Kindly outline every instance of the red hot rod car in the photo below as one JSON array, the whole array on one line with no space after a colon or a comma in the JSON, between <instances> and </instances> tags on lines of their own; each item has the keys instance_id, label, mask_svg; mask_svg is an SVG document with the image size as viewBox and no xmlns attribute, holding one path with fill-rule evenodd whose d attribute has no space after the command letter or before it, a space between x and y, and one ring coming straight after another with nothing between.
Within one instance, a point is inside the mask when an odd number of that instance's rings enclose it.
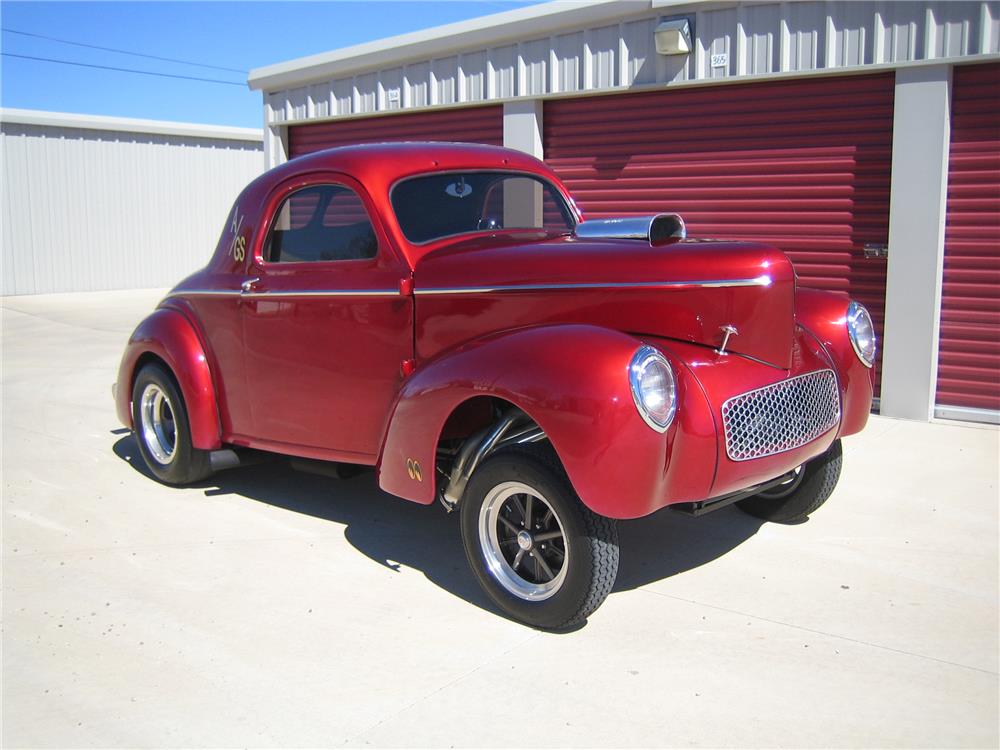
<instances>
[{"instance_id":1,"label":"red hot rod car","mask_svg":"<svg viewBox=\"0 0 1000 750\"><path fill-rule=\"evenodd\" d=\"M331 149L292 160L254 180L237 199L210 263L174 288L129 339L115 387L118 418L134 430L148 469L166 484L186 484L238 463L247 449L376 468L380 488L411 501L459 510L468 563L488 594L507 614L538 627L561 628L581 621L597 608L612 588L619 563L615 520L642 517L666 506L696 514L733 503L755 516L779 522L803 518L828 499L842 466L840 438L862 430L870 413L875 343L871 320L863 307L837 294L796 288L796 274L784 253L762 244L686 239L683 221L674 214L585 221L561 182L542 162L516 151L477 145L405 143Z\"/></svg>"}]
</instances>

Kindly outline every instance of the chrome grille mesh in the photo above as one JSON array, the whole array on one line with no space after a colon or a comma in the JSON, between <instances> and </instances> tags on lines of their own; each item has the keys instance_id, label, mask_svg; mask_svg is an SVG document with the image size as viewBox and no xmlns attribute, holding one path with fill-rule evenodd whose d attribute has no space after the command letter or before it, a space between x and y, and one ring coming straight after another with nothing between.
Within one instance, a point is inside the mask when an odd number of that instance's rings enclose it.
<instances>
[{"instance_id":1,"label":"chrome grille mesh","mask_svg":"<svg viewBox=\"0 0 1000 750\"><path fill-rule=\"evenodd\" d=\"M824 370L793 378L733 397L723 404L722 414L727 454L732 461L743 461L781 453L809 443L836 425L840 416L839 393L835 376L831 370Z\"/></svg>"}]
</instances>

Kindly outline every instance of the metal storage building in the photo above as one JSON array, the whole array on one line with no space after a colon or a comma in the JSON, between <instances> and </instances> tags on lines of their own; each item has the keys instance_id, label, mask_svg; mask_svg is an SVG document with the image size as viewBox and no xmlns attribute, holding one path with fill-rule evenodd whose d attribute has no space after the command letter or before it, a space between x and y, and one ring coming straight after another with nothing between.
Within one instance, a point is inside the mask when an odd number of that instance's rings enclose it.
<instances>
[{"instance_id":1,"label":"metal storage building","mask_svg":"<svg viewBox=\"0 0 1000 750\"><path fill-rule=\"evenodd\" d=\"M227 213L240 190L263 170L262 135L260 130L12 109L0 109L0 168L2 172L2 294L7 295L169 286L205 264L216 243Z\"/></svg>"},{"instance_id":2,"label":"metal storage building","mask_svg":"<svg viewBox=\"0 0 1000 750\"><path fill-rule=\"evenodd\" d=\"M580 3L547 3L252 70L249 83L264 94L265 155L269 166L317 149L349 143L391 140L457 140L508 145L545 159L567 184L587 216L674 210L686 217L692 236L749 238L770 241L790 254L803 284L847 292L870 308L883 337L877 372L881 414L918 419L934 416L1000 422L1000 2L679 2L675 0L594 0Z\"/></svg>"}]
</instances>

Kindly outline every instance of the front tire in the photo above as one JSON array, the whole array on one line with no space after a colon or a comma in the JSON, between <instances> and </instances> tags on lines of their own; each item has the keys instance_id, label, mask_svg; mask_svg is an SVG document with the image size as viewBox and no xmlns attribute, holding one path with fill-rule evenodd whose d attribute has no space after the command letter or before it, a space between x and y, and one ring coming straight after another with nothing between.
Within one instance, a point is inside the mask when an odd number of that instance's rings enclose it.
<instances>
[{"instance_id":1,"label":"front tire","mask_svg":"<svg viewBox=\"0 0 1000 750\"><path fill-rule=\"evenodd\" d=\"M532 626L545 629L566 629L582 622L599 607L610 592L618 573L619 555L616 521L595 514L582 504L551 448L526 447L502 451L487 459L473 474L460 504L463 542L469 564L487 594L507 615Z\"/></svg>"},{"instance_id":2,"label":"front tire","mask_svg":"<svg viewBox=\"0 0 1000 750\"><path fill-rule=\"evenodd\" d=\"M144 365L135 378L132 394L133 425L140 452L151 473L161 482L171 485L183 485L203 479L212 473L208 451L200 450L193 447L186 407L182 396L169 371L160 364Z\"/></svg>"},{"instance_id":3,"label":"front tire","mask_svg":"<svg viewBox=\"0 0 1000 750\"><path fill-rule=\"evenodd\" d=\"M794 523L803 521L827 501L838 483L842 465L842 443L838 439L826 452L799 467L788 483L738 502L736 506L750 515L768 521L783 523Z\"/></svg>"}]
</instances>

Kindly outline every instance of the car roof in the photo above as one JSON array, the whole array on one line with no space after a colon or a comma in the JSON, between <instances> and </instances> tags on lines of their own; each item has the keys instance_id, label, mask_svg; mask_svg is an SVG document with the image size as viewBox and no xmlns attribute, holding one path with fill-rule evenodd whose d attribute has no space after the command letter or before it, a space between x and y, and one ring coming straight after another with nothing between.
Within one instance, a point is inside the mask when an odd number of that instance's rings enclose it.
<instances>
[{"instance_id":1,"label":"car roof","mask_svg":"<svg viewBox=\"0 0 1000 750\"><path fill-rule=\"evenodd\" d=\"M275 184L302 173L318 171L330 171L344 173L358 180L371 192L387 191L397 180L418 174L437 171L452 171L462 169L488 169L525 171L552 177L551 173L542 162L520 151L491 145L479 144L434 142L392 142L335 147L296 157L262 175L257 181Z\"/></svg>"}]
</instances>

